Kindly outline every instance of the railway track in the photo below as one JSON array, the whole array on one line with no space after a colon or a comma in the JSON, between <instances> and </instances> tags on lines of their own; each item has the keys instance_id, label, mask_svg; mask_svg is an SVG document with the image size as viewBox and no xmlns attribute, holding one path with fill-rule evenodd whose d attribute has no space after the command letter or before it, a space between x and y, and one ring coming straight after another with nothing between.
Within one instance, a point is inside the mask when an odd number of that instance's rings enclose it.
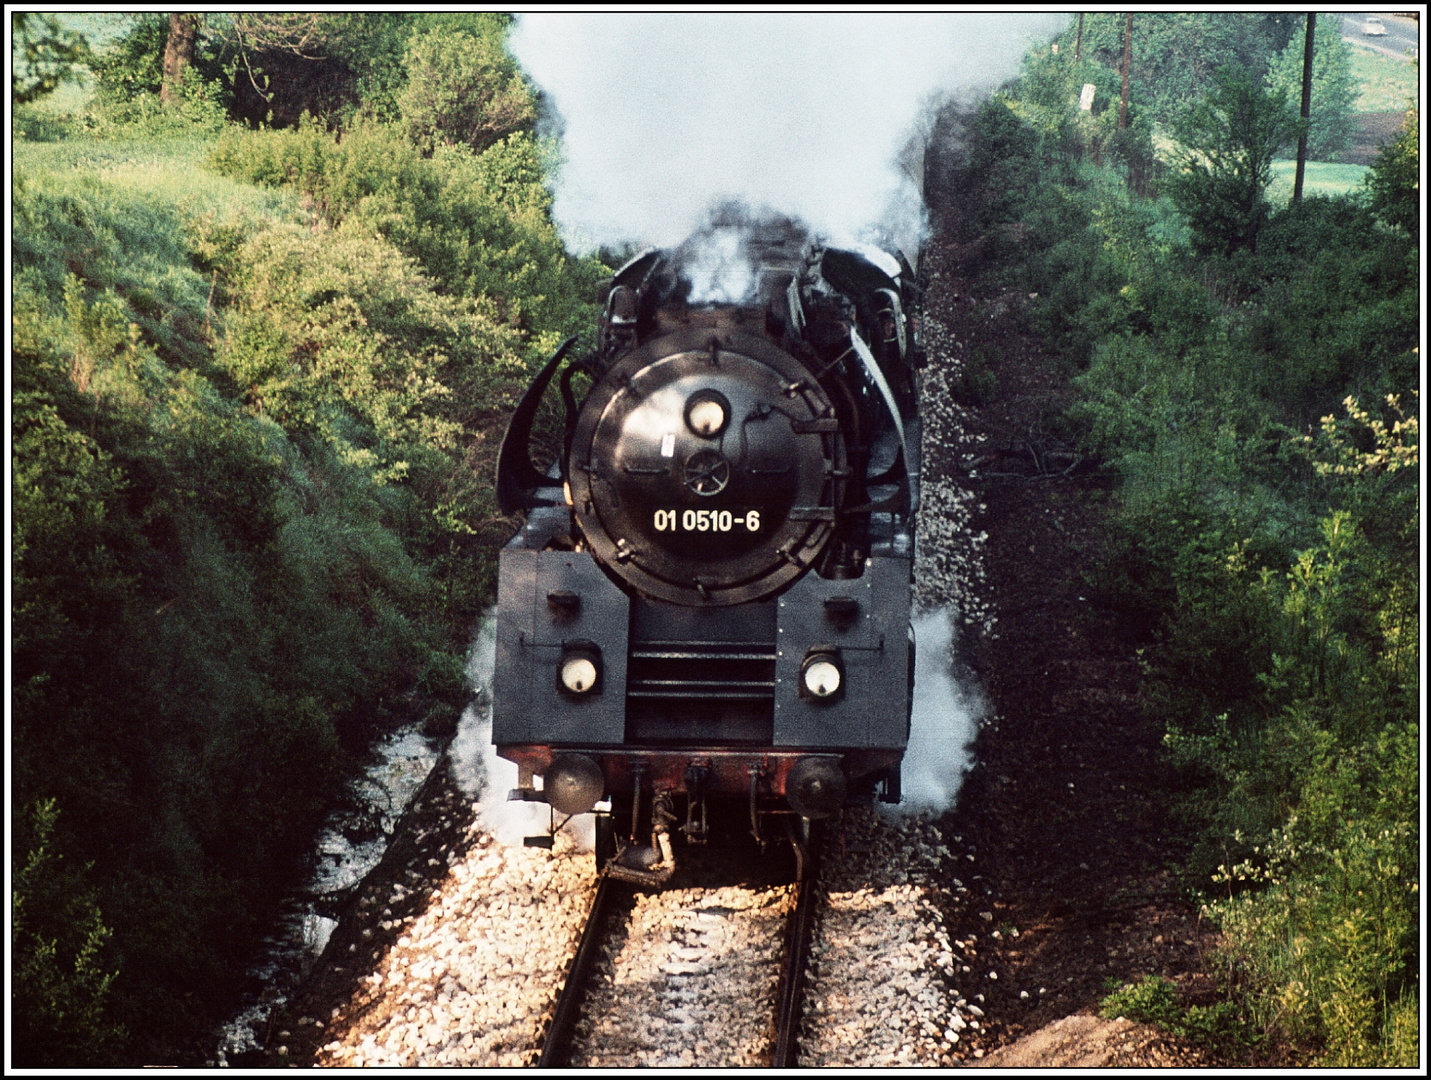
<instances>
[{"instance_id":1,"label":"railway track","mask_svg":"<svg viewBox=\"0 0 1431 1080\"><path fill-rule=\"evenodd\" d=\"M547 1068L574 1066L796 1066L806 968L817 908L819 832L797 860L799 879L794 885L757 883L668 889L648 894L605 876L598 885L578 948L552 1015L538 1064Z\"/></svg>"}]
</instances>

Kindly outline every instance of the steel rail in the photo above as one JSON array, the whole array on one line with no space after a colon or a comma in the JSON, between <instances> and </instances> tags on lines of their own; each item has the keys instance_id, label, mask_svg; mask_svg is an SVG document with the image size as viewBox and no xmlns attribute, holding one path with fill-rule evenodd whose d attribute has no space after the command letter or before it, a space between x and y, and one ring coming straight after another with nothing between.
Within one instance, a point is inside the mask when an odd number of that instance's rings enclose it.
<instances>
[{"instance_id":1,"label":"steel rail","mask_svg":"<svg viewBox=\"0 0 1431 1080\"><path fill-rule=\"evenodd\" d=\"M625 891L625 887L604 874L600 880L589 911L578 948L557 1001L537 1066L544 1068L559 1068L564 1066L571 1030L579 1011L583 994L593 962L597 956L614 895L618 891Z\"/></svg>"},{"instance_id":2,"label":"steel rail","mask_svg":"<svg viewBox=\"0 0 1431 1080\"><path fill-rule=\"evenodd\" d=\"M779 995L775 1052L772 1066L778 1069L797 1068L798 1047L797 1043L798 1029L803 1013L804 980L816 909L816 889L822 829L820 823L814 822L811 827L807 850L804 858L798 860L802 873L798 886L797 901L788 924L785 962Z\"/></svg>"}]
</instances>

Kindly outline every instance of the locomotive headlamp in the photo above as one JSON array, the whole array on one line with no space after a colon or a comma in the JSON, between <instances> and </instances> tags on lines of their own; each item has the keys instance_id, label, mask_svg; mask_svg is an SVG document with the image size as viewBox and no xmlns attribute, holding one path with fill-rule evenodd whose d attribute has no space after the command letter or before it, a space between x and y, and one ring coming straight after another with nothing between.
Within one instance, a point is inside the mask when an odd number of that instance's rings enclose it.
<instances>
[{"instance_id":1,"label":"locomotive headlamp","mask_svg":"<svg viewBox=\"0 0 1431 1080\"><path fill-rule=\"evenodd\" d=\"M722 393L712 390L702 390L694 394L688 399L685 410L685 417L687 425L695 434L704 438L714 438L721 434L729 422L730 410L729 402Z\"/></svg>"},{"instance_id":2,"label":"locomotive headlamp","mask_svg":"<svg viewBox=\"0 0 1431 1080\"><path fill-rule=\"evenodd\" d=\"M568 753L555 756L544 775L543 795L548 803L560 813L571 815L583 814L592 810L604 793L605 781L603 773L596 761L584 754Z\"/></svg>"},{"instance_id":3,"label":"locomotive headlamp","mask_svg":"<svg viewBox=\"0 0 1431 1080\"><path fill-rule=\"evenodd\" d=\"M786 798L792 808L803 817L813 819L828 817L844 804L847 785L838 758L807 756L799 759L790 770L785 783Z\"/></svg>"},{"instance_id":4,"label":"locomotive headlamp","mask_svg":"<svg viewBox=\"0 0 1431 1080\"><path fill-rule=\"evenodd\" d=\"M601 659L599 650L588 642L563 646L563 652L558 668L558 690L568 697L582 697L599 692L601 679Z\"/></svg>"},{"instance_id":5,"label":"locomotive headlamp","mask_svg":"<svg viewBox=\"0 0 1431 1080\"><path fill-rule=\"evenodd\" d=\"M844 686L842 665L837 652L826 650L812 650L801 665L799 692L801 697L818 702L832 702L842 697Z\"/></svg>"}]
</instances>

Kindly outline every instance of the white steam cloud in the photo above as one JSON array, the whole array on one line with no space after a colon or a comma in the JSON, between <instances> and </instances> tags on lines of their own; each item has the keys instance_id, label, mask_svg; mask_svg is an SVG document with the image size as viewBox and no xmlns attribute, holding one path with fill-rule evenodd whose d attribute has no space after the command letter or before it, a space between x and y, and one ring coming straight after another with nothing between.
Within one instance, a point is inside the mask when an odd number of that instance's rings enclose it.
<instances>
[{"instance_id":1,"label":"white steam cloud","mask_svg":"<svg viewBox=\"0 0 1431 1080\"><path fill-rule=\"evenodd\" d=\"M485 830L506 847L521 847L525 837L547 834L551 824L551 808L545 803L507 802L508 792L519 784L516 764L498 756L492 742L491 688L495 662L496 619L490 611L482 620L468 660L467 677L475 698L464 712L448 752L453 778L467 796L478 800L478 817ZM589 814L570 820L563 829L574 837L579 848L590 851L594 842L594 822Z\"/></svg>"},{"instance_id":2,"label":"white steam cloud","mask_svg":"<svg viewBox=\"0 0 1431 1080\"><path fill-rule=\"evenodd\" d=\"M903 802L892 808L895 812L942 811L952 809L963 779L972 763L972 745L986 707L978 692L962 685L954 676L952 644L954 613L942 608L915 617L916 656L913 712L910 737L902 767Z\"/></svg>"},{"instance_id":3,"label":"white steam cloud","mask_svg":"<svg viewBox=\"0 0 1431 1080\"><path fill-rule=\"evenodd\" d=\"M556 13L522 15L511 37L511 51L548 96L562 122L563 165L553 210L568 242L575 250L634 242L673 246L699 228L712 205L734 199L752 208L797 217L832 242L875 241L914 249L924 225L919 183L919 126L937 100L993 88L1016 73L1027 46L1065 27L1068 15L1022 13L689 12L672 14Z\"/></svg>"}]
</instances>

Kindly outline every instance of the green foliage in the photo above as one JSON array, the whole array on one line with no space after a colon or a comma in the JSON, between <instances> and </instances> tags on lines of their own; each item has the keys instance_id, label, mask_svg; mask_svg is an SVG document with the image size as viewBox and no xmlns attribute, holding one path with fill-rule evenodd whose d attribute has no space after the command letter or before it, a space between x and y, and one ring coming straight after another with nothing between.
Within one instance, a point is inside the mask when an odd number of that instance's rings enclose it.
<instances>
[{"instance_id":1,"label":"green foliage","mask_svg":"<svg viewBox=\"0 0 1431 1080\"><path fill-rule=\"evenodd\" d=\"M1238 251L1253 249L1270 209L1265 197L1273 159L1296 133L1296 120L1281 91L1266 92L1240 69L1224 68L1216 75L1214 88L1175 119L1172 130L1181 147L1176 156L1176 171L1167 180L1167 190L1192 227L1195 247L1201 253L1229 256Z\"/></svg>"},{"instance_id":2,"label":"green foliage","mask_svg":"<svg viewBox=\"0 0 1431 1080\"><path fill-rule=\"evenodd\" d=\"M1130 79L1132 93L1143 93L1153 121L1169 125L1187 103L1216 90L1218 70L1228 66L1241 67L1260 79L1274 56L1286 46L1297 18L1287 13L1215 12L1139 12L1134 14ZM1094 60L1112 71L1121 72L1126 13L1089 13L1084 17L1083 58ZM1060 54L1073 57L1078 24L1076 19L1059 39Z\"/></svg>"},{"instance_id":3,"label":"green foliage","mask_svg":"<svg viewBox=\"0 0 1431 1080\"><path fill-rule=\"evenodd\" d=\"M407 85L397 100L398 110L414 141L425 149L440 144L464 144L479 153L504 137L531 128L536 117L533 99L516 65L506 51L504 29L499 23L488 33L476 35L438 28L413 37L406 52Z\"/></svg>"},{"instance_id":4,"label":"green foliage","mask_svg":"<svg viewBox=\"0 0 1431 1080\"><path fill-rule=\"evenodd\" d=\"M96 77L97 107L87 121L95 134L107 137L177 134L195 131L216 132L221 129L233 104L233 57L206 27L197 37L192 60L184 72L177 97L166 107L159 99L163 76L163 58L169 31L168 14L141 14L133 17L128 30L96 55L90 65Z\"/></svg>"},{"instance_id":5,"label":"green foliage","mask_svg":"<svg viewBox=\"0 0 1431 1080\"><path fill-rule=\"evenodd\" d=\"M458 640L490 593L490 567L472 547L490 509L486 432L520 372L512 335L476 303L442 296L392 247L360 232L294 230L266 217L283 203L204 172L184 146L166 163L158 144L74 143L27 153L14 184L13 369L13 788L19 806L54 798L65 807L66 855L87 863L118 968L106 1000L131 1037L113 1055L130 1063L161 1033L205 1022L283 884L282 874L335 791L347 758L338 737L370 727ZM296 369L278 383L288 431L223 394L231 364L255 362L244 341L275 339ZM38 950L33 986L46 995L54 965ZM185 163L186 183L165 190L175 162ZM452 694L451 680L432 677L428 693Z\"/></svg>"},{"instance_id":6,"label":"green foliage","mask_svg":"<svg viewBox=\"0 0 1431 1080\"><path fill-rule=\"evenodd\" d=\"M64 28L53 15L18 11L12 14L12 52L18 47L12 72L12 105L25 105L51 93L63 83L82 79L82 66L93 62L93 56L84 36Z\"/></svg>"},{"instance_id":7,"label":"green foliage","mask_svg":"<svg viewBox=\"0 0 1431 1080\"><path fill-rule=\"evenodd\" d=\"M17 1068L77 1068L119 1064L117 1054L126 1032L110 1018L108 1001L115 974L106 971L105 954L111 932L104 924L87 869L67 863L54 830L59 813L53 798L27 807L15 847L17 861L12 890L12 1037Z\"/></svg>"},{"instance_id":8,"label":"green foliage","mask_svg":"<svg viewBox=\"0 0 1431 1080\"><path fill-rule=\"evenodd\" d=\"M1367 186L1371 194L1371 209L1381 220L1394 227L1404 230L1414 242L1419 242L1419 112L1415 108L1408 110L1403 127L1391 143L1382 148L1367 179Z\"/></svg>"},{"instance_id":9,"label":"green foliage","mask_svg":"<svg viewBox=\"0 0 1431 1080\"><path fill-rule=\"evenodd\" d=\"M1100 1005L1100 1015L1110 1019L1122 1016L1135 1021L1156 1024L1177 1035L1214 1047L1228 1047L1252 1044L1259 1040L1256 1032L1247 1025L1232 1002L1221 1001L1209 1006L1194 1005L1185 1007L1178 1002L1176 984L1160 976L1146 975L1138 983L1118 985L1115 980L1110 980L1109 991Z\"/></svg>"},{"instance_id":10,"label":"green foliage","mask_svg":"<svg viewBox=\"0 0 1431 1080\"><path fill-rule=\"evenodd\" d=\"M319 17L316 27L324 55L343 65L352 76L359 107L338 113L344 125L351 122L357 113L386 122L401 120L399 101L409 81L407 55L411 40L426 33L461 34L481 41L502 43L513 16L490 12L433 11L429 12L328 12Z\"/></svg>"},{"instance_id":11,"label":"green foliage","mask_svg":"<svg viewBox=\"0 0 1431 1080\"><path fill-rule=\"evenodd\" d=\"M1413 246L1375 226L1371 212L1353 200L1311 197L1274 215L1262 232L1254 266L1262 281L1257 316L1241 323L1242 339L1261 362L1249 371L1249 383L1268 399L1280 403L1286 423L1304 430L1323 414L1327 404L1361 388L1378 395L1403 389L1414 376L1408 355L1419 335L1418 264Z\"/></svg>"},{"instance_id":12,"label":"green foliage","mask_svg":"<svg viewBox=\"0 0 1431 1080\"><path fill-rule=\"evenodd\" d=\"M1024 285L1039 294L1034 323L1082 372L1068 417L1120 481L1109 556L1093 584L1144 640L1144 707L1167 729L1166 747L1179 781L1172 797L1190 835L1188 879L1220 897L1208 905L1223 930L1223 1002L1185 1009L1162 980L1114 990L1106 1008L1234 1049L1274 1032L1327 1064L1355 1067L1414 1063L1417 1043L1419 662L1419 428L1411 399L1419 386L1419 261L1413 240L1357 197L1312 197L1273 213L1262 197L1273 149L1295 129L1286 110L1252 78L1229 71L1180 124L1185 171L1166 182L1190 228L1163 202L1144 199L1122 170L1092 165L1080 140L1058 134L1071 87L1060 82L1051 54L1035 53L999 111L981 115L969 128L970 158L999 176L981 224L1017 237ZM1323 415L1333 401L1345 402L1345 419Z\"/></svg>"},{"instance_id":13,"label":"green foliage","mask_svg":"<svg viewBox=\"0 0 1431 1080\"><path fill-rule=\"evenodd\" d=\"M1006 96L995 93L982 104L969 122L969 147L953 179L953 186L965 199L973 212L963 226L967 232L986 231L994 226L1012 224L1023 216L1030 193L1035 188L1040 164L1038 135L1030 125L1022 121Z\"/></svg>"},{"instance_id":14,"label":"green foliage","mask_svg":"<svg viewBox=\"0 0 1431 1080\"><path fill-rule=\"evenodd\" d=\"M1351 71L1350 47L1342 40L1340 16L1333 13L1320 15L1314 31L1314 50L1307 152L1310 160L1334 161L1338 153L1346 148L1355 129L1353 112L1358 94L1358 84ZM1266 77L1266 84L1273 93L1281 92L1291 107L1300 114L1306 19L1304 15L1286 47L1274 59Z\"/></svg>"},{"instance_id":15,"label":"green foliage","mask_svg":"<svg viewBox=\"0 0 1431 1080\"><path fill-rule=\"evenodd\" d=\"M1100 1015L1109 1019L1121 1016L1140 1022L1156 1023L1166 1027L1175 1021L1180 1011L1177 1003L1176 984L1160 976L1148 975L1135 984L1113 986L1100 1004Z\"/></svg>"},{"instance_id":16,"label":"green foliage","mask_svg":"<svg viewBox=\"0 0 1431 1080\"><path fill-rule=\"evenodd\" d=\"M1259 887L1210 905L1225 934L1223 960L1232 975L1241 974L1257 993L1249 996L1263 1025L1324 1047L1320 1062L1335 1067L1413 1067L1416 1063L1416 958L1419 942L1417 803L1419 735L1413 722L1393 725L1351 751L1325 738L1315 752L1301 791L1301 809L1264 845L1254 845L1250 860L1221 870L1214 882L1232 885L1254 882Z\"/></svg>"},{"instance_id":17,"label":"green foliage","mask_svg":"<svg viewBox=\"0 0 1431 1080\"><path fill-rule=\"evenodd\" d=\"M1064 160L1090 157L1096 162L1115 162L1127 169L1140 185L1145 183L1153 162L1151 126L1142 87L1131 92L1126 116L1122 116L1120 76L1115 70L1086 57L1075 64L1072 51L1036 50L1026 56L1017 96L1008 98L1012 110L1040 135L1041 156L1048 165L1058 169ZM1082 111L1080 98L1085 85L1095 86L1091 108ZM1119 130L1120 115L1126 124Z\"/></svg>"},{"instance_id":18,"label":"green foliage","mask_svg":"<svg viewBox=\"0 0 1431 1080\"><path fill-rule=\"evenodd\" d=\"M523 331L529 343L527 359L536 363L567 335L588 331L596 316L589 299L604 269L596 260L569 260L550 219L542 147L526 132L508 136L477 155L464 146L442 146L428 159L393 126L360 120L337 140L315 122L307 121L291 132L243 132L233 128L220 139L211 161L220 172L256 183L294 186L332 223L379 234L420 265L445 292L491 300L500 320Z\"/></svg>"}]
</instances>

